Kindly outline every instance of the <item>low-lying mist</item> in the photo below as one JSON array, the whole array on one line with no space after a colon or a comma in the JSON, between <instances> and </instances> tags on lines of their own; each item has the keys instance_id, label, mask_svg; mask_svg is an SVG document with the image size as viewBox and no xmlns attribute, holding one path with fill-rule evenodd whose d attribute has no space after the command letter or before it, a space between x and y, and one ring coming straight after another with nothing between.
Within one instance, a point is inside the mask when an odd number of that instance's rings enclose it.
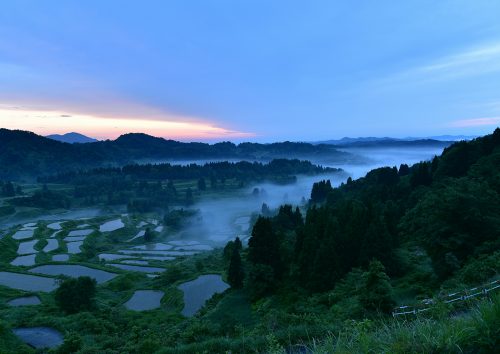
<instances>
[{"instance_id":1,"label":"low-lying mist","mask_svg":"<svg viewBox=\"0 0 500 354\"><path fill-rule=\"evenodd\" d=\"M338 186L350 176L355 179L362 177L369 171L375 168L386 166L398 166L403 163L410 165L421 161L430 159L442 152L443 148L429 147L410 148L353 148L348 151L359 156L359 161L365 161L365 163L348 164L329 164L311 157L311 162L328 167L342 168L346 173L334 173L312 176L298 176L296 183L285 185L278 185L270 183L262 183L254 184L244 189L237 196L215 198L202 200L196 203L193 208L199 210L199 214L193 219L192 223L176 236L192 240L211 242L221 245L238 236L244 239L251 230L250 220L253 214L260 213L263 203L267 204L269 208L274 209L285 203L299 206L309 199L313 183L325 179L330 179L333 186ZM194 164L200 161L189 161Z\"/></svg>"}]
</instances>

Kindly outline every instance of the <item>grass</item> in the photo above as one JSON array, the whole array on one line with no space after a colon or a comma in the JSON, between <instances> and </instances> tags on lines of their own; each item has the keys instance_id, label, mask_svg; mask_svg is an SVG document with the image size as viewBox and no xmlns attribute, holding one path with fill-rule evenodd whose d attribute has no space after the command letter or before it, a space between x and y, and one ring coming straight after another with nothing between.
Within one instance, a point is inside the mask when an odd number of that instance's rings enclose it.
<instances>
[{"instance_id":1,"label":"grass","mask_svg":"<svg viewBox=\"0 0 500 354\"><path fill-rule=\"evenodd\" d=\"M469 352L480 353L492 353L500 344L500 296L496 295L493 299L484 300L463 316L459 317L450 317L449 314L436 319L432 318L419 317L412 321L398 320L387 320L376 323L363 321L346 323L342 331L336 334L332 333L323 341L313 345L311 349L315 353L465 353Z\"/></svg>"}]
</instances>

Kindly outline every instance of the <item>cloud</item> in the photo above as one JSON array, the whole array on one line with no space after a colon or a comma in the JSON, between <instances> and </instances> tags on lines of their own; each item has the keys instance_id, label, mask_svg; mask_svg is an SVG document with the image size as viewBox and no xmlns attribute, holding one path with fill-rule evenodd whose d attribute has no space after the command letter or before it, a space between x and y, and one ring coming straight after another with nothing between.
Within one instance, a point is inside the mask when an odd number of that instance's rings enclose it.
<instances>
[{"instance_id":1,"label":"cloud","mask_svg":"<svg viewBox=\"0 0 500 354\"><path fill-rule=\"evenodd\" d=\"M135 118L117 116L104 118L100 116L86 113L64 112L51 110L27 109L17 109L7 108L13 106L0 104L0 126L4 128L26 130L33 131L42 135L75 131L100 139L115 138L122 134L133 132L141 132L156 136L181 140L211 140L253 137L254 134L230 129L205 121L172 121L167 117L155 119L149 118L145 119L141 117Z\"/></svg>"},{"instance_id":2,"label":"cloud","mask_svg":"<svg viewBox=\"0 0 500 354\"><path fill-rule=\"evenodd\" d=\"M411 67L376 81L374 86L378 89L382 87L391 88L410 85L447 81L476 76L500 72L500 41L495 41L465 48L457 52L439 57L417 66Z\"/></svg>"},{"instance_id":3,"label":"cloud","mask_svg":"<svg viewBox=\"0 0 500 354\"><path fill-rule=\"evenodd\" d=\"M456 74L471 73L480 73L491 70L500 70L500 64L497 59L500 59L500 42L493 42L495 43L484 44L477 47L465 49L464 51L442 58L434 63L420 68L419 70L423 72L436 73L453 70Z\"/></svg>"},{"instance_id":4,"label":"cloud","mask_svg":"<svg viewBox=\"0 0 500 354\"><path fill-rule=\"evenodd\" d=\"M453 122L451 122L450 126L453 127L473 127L488 126L492 126L499 125L500 123L500 117L490 117L486 118L478 118L462 120L458 120Z\"/></svg>"}]
</instances>

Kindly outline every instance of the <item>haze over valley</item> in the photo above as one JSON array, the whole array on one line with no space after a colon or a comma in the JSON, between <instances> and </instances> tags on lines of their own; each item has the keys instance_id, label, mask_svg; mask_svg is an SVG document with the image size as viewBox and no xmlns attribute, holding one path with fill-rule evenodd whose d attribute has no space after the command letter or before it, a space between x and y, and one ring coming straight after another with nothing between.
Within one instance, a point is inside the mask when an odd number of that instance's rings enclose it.
<instances>
[{"instance_id":1,"label":"haze over valley","mask_svg":"<svg viewBox=\"0 0 500 354\"><path fill-rule=\"evenodd\" d=\"M0 13L0 354L146 354L237 353L266 354L425 353L497 353L500 346L500 42L500 3L492 1L368 1L355 3L324 1L177 1L85 0L66 1L4 0Z\"/></svg>"}]
</instances>

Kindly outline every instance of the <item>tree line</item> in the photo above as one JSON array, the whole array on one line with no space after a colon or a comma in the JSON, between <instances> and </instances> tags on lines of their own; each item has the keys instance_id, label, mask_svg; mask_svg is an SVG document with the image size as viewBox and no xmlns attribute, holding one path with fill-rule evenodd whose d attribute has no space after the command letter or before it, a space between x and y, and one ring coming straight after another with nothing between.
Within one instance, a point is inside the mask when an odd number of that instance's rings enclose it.
<instances>
[{"instance_id":1,"label":"tree line","mask_svg":"<svg viewBox=\"0 0 500 354\"><path fill-rule=\"evenodd\" d=\"M339 292L347 287L365 309L389 312L392 303L389 277L402 277L407 271L407 262L399 253L403 245L410 244L421 249L430 259L435 278L444 281L474 264L483 264L482 273L476 277L487 277L499 272L499 264L484 263L500 251L500 129L496 129L493 134L467 142L459 142L445 149L441 156L411 166L387 167L372 170L365 177L354 181L351 179L334 189L329 181L321 181L313 185L308 208L304 212L289 205L282 206L274 215L260 215L254 225L247 249L241 251L242 262L235 255L230 258L245 271L235 273L233 261L228 263L232 274L240 274L244 279L245 288L254 300L281 292L305 291L310 293Z\"/></svg>"}]
</instances>

